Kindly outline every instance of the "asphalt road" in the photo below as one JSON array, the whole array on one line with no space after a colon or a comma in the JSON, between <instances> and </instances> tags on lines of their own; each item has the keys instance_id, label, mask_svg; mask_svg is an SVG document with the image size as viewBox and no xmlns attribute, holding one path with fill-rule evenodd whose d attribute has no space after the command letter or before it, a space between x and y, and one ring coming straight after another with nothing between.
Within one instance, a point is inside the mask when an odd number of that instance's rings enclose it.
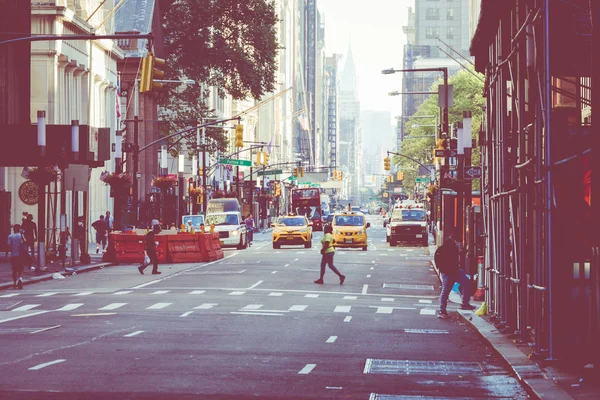
<instances>
[{"instance_id":1,"label":"asphalt road","mask_svg":"<svg viewBox=\"0 0 600 400\"><path fill-rule=\"evenodd\" d=\"M528 396L489 347L453 311L451 320L439 320L435 315L440 284L430 266L429 248L407 245L389 248L379 217L370 217L369 250L337 250L334 264L347 276L344 286L330 270L326 273L324 286L312 283L318 276L320 231L314 234L312 250L297 246L273 250L268 233L255 235L255 244L247 250L225 250L225 259L213 263L160 265L163 275L140 275L134 266L116 266L59 280L27 286L23 291L0 291L0 399L251 399L524 399Z\"/></svg>"}]
</instances>

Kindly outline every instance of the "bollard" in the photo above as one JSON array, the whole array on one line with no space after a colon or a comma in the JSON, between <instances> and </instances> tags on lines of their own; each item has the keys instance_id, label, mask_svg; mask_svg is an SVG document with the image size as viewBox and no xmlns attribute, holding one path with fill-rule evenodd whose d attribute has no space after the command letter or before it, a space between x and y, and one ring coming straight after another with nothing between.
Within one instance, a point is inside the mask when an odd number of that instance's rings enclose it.
<instances>
[{"instance_id":1,"label":"bollard","mask_svg":"<svg viewBox=\"0 0 600 400\"><path fill-rule=\"evenodd\" d=\"M478 266L477 283L477 287L478 287L476 291L473 295L473 300L478 301L483 301L484 299L484 257L482 256L478 256Z\"/></svg>"}]
</instances>

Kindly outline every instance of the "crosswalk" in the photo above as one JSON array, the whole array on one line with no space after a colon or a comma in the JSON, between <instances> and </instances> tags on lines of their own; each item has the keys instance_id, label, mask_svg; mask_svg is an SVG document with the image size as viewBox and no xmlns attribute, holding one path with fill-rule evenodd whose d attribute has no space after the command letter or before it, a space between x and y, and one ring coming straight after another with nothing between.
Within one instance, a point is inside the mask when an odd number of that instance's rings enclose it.
<instances>
[{"instance_id":1,"label":"crosswalk","mask_svg":"<svg viewBox=\"0 0 600 400\"><path fill-rule=\"evenodd\" d=\"M367 304L362 304L356 301L365 298L361 296L340 295L338 299L343 304L332 304L330 295L327 302L314 301L322 295L316 293L296 294L292 296L286 296L281 292L264 292L266 298L278 297L278 310L265 309L274 307L263 304L252 303L243 305L228 303L206 302L190 303L193 299L214 298L211 293L204 290L192 290L186 293L193 296L176 297L179 302L152 301L153 296L169 294L171 290L159 290L152 292L144 292L145 296L140 300L138 296L132 301L127 301L127 294L141 292L131 291L118 291L111 294L101 293L109 298L117 295L122 301L113 302L109 301L105 304L94 303L91 291L76 293L67 293L51 292L29 295L18 293L5 294L0 296L14 298L21 295L24 299L9 311L18 312L37 311L41 310L61 312L92 308L95 311L109 311L130 312L134 310L144 309L150 311L156 311L177 312L191 310L224 313L230 312L235 314L246 313L264 315L268 312L282 313L276 315L282 315L286 313L317 312L329 312L335 314L349 314L353 312L367 312L384 315L390 315L400 312L413 312L422 316L435 316L435 306L430 299L414 299L412 304L394 306L394 298L388 297L373 298L369 296ZM292 304L293 300L283 307L280 300L298 299L301 295L305 300L306 304ZM243 290L233 290L224 294L243 299L247 292ZM54 299L52 306L44 306L42 301L33 301L29 304L27 300L50 298ZM79 301L60 304L61 299L75 296ZM90 299L90 303L80 302L85 299ZM382 305L372 305L380 301Z\"/></svg>"}]
</instances>

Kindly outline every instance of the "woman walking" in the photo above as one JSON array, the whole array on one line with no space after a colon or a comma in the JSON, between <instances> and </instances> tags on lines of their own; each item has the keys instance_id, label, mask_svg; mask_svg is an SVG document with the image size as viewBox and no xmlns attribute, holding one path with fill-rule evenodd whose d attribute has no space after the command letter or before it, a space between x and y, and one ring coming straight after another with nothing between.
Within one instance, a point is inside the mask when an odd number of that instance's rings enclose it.
<instances>
[{"instance_id":1,"label":"woman walking","mask_svg":"<svg viewBox=\"0 0 600 400\"><path fill-rule=\"evenodd\" d=\"M333 230L331 225L326 225L324 229L324 235L321 241L322 245L321 253L322 257L320 268L320 278L313 283L320 284L324 284L323 278L325 273L325 269L326 265L339 277L341 286L345 280L345 276L340 273L333 263L334 256L335 252L333 245L333 236L332 234Z\"/></svg>"}]
</instances>

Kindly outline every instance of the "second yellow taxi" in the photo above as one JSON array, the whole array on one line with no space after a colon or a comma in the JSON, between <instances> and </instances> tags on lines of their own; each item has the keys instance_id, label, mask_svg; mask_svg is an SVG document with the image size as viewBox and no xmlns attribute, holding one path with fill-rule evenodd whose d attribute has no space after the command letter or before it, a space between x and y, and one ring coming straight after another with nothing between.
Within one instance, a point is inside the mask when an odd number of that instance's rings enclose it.
<instances>
[{"instance_id":1,"label":"second yellow taxi","mask_svg":"<svg viewBox=\"0 0 600 400\"><path fill-rule=\"evenodd\" d=\"M277 249L281 247L281 245L304 245L305 248L312 248L312 224L305 216L289 215L280 217L277 220L272 226L274 227L272 234L273 249Z\"/></svg>"},{"instance_id":2,"label":"second yellow taxi","mask_svg":"<svg viewBox=\"0 0 600 400\"><path fill-rule=\"evenodd\" d=\"M334 242L334 247L359 248L366 252L368 246L367 241L367 230L370 226L362 212L344 212L342 213L337 213L333 216L332 223Z\"/></svg>"}]
</instances>

